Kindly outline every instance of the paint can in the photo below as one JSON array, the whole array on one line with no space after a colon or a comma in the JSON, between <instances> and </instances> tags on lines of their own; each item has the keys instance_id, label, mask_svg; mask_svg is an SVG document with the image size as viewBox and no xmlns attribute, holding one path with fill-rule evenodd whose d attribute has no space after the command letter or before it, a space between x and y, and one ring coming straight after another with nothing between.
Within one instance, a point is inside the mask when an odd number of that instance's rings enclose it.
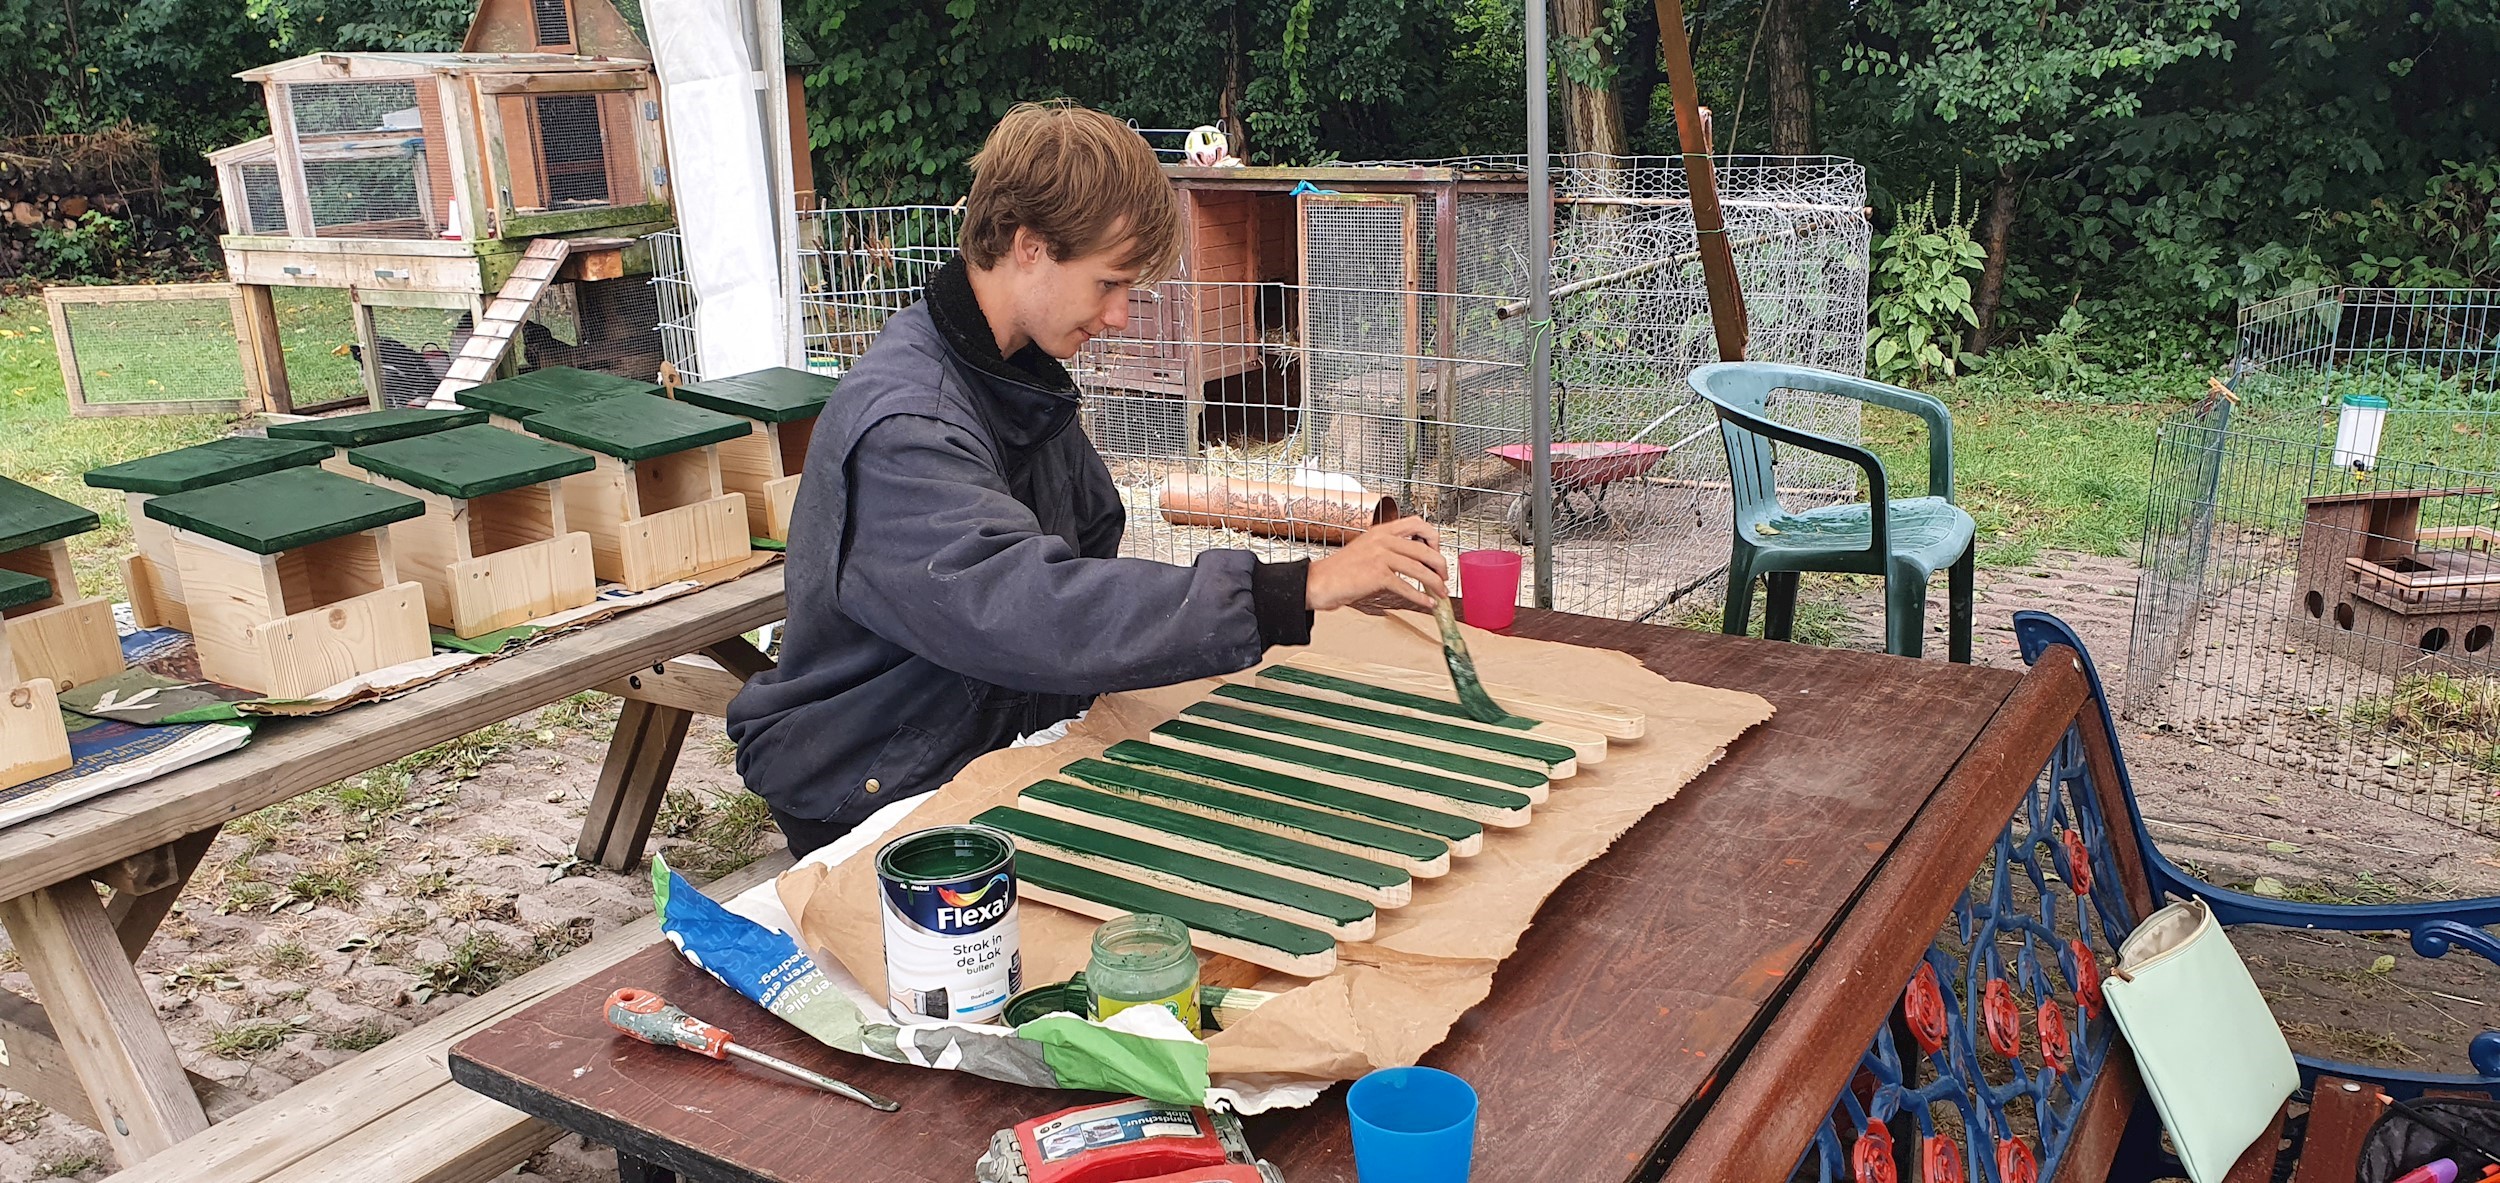
<instances>
[{"instance_id":1,"label":"paint can","mask_svg":"<svg viewBox=\"0 0 2500 1183\"><path fill-rule=\"evenodd\" d=\"M1012 837L992 827L964 823L921 830L889 842L878 852L876 867L880 881L889 1006L898 1021L939 1020L984 1024L996 1020L1020 986L1021 972Z\"/></svg>"}]
</instances>

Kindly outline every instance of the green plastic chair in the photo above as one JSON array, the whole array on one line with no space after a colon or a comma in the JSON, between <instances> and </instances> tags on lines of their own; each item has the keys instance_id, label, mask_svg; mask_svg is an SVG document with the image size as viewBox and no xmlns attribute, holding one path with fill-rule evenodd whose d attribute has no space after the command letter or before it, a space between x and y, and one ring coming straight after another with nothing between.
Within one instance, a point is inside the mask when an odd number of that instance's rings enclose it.
<instances>
[{"instance_id":1,"label":"green plastic chair","mask_svg":"<svg viewBox=\"0 0 2500 1183\"><path fill-rule=\"evenodd\" d=\"M1886 651L1911 658L1922 655L1927 584L1936 569L1950 565L1950 660L1967 664L1971 658L1974 567L1974 520L1952 502L1951 420L1948 408L1930 396L1880 383L1807 367L1759 362L1730 362L1701 365L1688 377L1692 388L1716 407L1731 474L1733 520L1723 632L1744 635L1751 616L1753 576L1765 576L1765 637L1787 641L1792 631L1799 573L1808 570L1882 575L1886 582ZM1783 389L1840 396L1920 416L1929 436L1929 490L1925 497L1893 499L1881 460L1863 448L1777 423L1765 415L1770 394ZM1775 445L1783 443L1847 461L1863 471L1871 501L1789 512L1780 504L1775 482Z\"/></svg>"}]
</instances>

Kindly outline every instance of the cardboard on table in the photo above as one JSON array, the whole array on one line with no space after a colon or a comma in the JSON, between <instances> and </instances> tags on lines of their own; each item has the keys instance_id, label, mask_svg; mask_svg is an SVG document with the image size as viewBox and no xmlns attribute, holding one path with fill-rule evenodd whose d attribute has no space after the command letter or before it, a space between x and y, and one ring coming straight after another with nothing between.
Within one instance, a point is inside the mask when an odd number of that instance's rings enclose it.
<instances>
[{"instance_id":1,"label":"cardboard on table","mask_svg":"<svg viewBox=\"0 0 2500 1183\"><path fill-rule=\"evenodd\" d=\"M1669 681L1624 654L1470 630L1468 642L1486 681L1622 704L1647 714L1648 731L1554 790L1526 828L1490 834L1481 854L1455 861L1447 877L1416 881L1409 905L1381 913L1372 940L1339 943L1339 969L1316 981L1271 974L1259 987L1284 993L1238 1025L1207 1037L1211 1071L1221 1074L1266 1073L1345 1080L1377 1067L1410 1064L1443 1039L1461 1016L1489 993L1495 971L1516 946L1548 894L1719 758L1729 743L1773 714L1769 702L1753 694ZM1105 697L1058 743L986 754L921 803L894 833L966 821L1069 762L1144 733L1206 695L1216 682L1201 682ZM806 865L783 875L778 890L812 955L843 967L875 997L884 997L882 935L873 857L858 857L833 867ZM1311 650L1422 670L1441 669L1441 649L1427 634L1399 621L1343 610L1319 616ZM1095 921L1028 900L1019 918L1026 984L1060 981L1083 968Z\"/></svg>"}]
</instances>

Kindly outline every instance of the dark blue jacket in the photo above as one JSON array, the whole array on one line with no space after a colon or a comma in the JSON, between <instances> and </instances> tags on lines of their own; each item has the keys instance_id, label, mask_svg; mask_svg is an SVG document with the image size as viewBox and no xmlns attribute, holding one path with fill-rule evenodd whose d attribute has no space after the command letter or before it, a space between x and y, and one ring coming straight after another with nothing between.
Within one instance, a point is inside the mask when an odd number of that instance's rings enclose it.
<instances>
[{"instance_id":1,"label":"dark blue jacket","mask_svg":"<svg viewBox=\"0 0 2500 1183\"><path fill-rule=\"evenodd\" d=\"M752 679L729 707L728 726L745 784L782 814L849 827L897 796L934 790L975 757L1081 711L1094 695L1224 674L1254 665L1268 645L1308 643L1304 563L1262 564L1246 550L1204 551L1191 567L1116 557L1126 520L1116 484L1077 424L1078 395L1065 370L1033 346L1002 360L959 261L931 278L927 299L891 317L868 353L848 372L814 430L787 550L788 621L778 668Z\"/></svg>"}]
</instances>

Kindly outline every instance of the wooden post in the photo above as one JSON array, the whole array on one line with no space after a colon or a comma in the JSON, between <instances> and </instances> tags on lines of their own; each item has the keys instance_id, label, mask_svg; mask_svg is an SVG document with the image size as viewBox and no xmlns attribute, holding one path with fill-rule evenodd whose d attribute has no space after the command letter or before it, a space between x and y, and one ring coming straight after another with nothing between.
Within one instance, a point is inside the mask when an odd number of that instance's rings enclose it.
<instances>
[{"instance_id":1,"label":"wooden post","mask_svg":"<svg viewBox=\"0 0 2500 1183\"><path fill-rule=\"evenodd\" d=\"M287 86L274 81L264 83L266 106L270 116L272 141L277 158L288 237L309 238L315 236L314 217L309 203L308 182L304 170Z\"/></svg>"},{"instance_id":2,"label":"wooden post","mask_svg":"<svg viewBox=\"0 0 2500 1183\"><path fill-rule=\"evenodd\" d=\"M1705 284L1721 361L1744 360L1748 331L1747 318L1718 199L1709 126L1700 104L1680 0L1656 0L1663 64L1669 76L1676 123L1688 181Z\"/></svg>"},{"instance_id":3,"label":"wooden post","mask_svg":"<svg viewBox=\"0 0 2500 1183\"><path fill-rule=\"evenodd\" d=\"M630 870L640 860L693 716L687 710L636 700L625 701L575 850L578 857L617 871Z\"/></svg>"},{"instance_id":4,"label":"wooden post","mask_svg":"<svg viewBox=\"0 0 2500 1183\"><path fill-rule=\"evenodd\" d=\"M1433 436L1439 462L1437 470L1442 494L1433 512L1444 517L1454 517L1459 510L1459 462L1454 428L1459 415L1455 331L1458 314L1456 299L1457 183L1454 179L1435 191L1435 289L1438 294L1436 323L1437 385L1437 425Z\"/></svg>"},{"instance_id":5,"label":"wooden post","mask_svg":"<svg viewBox=\"0 0 2500 1183\"><path fill-rule=\"evenodd\" d=\"M61 1040L64 1053L93 1104L99 1121L119 1160L127 1166L207 1128L208 1119L183 1070L98 895L82 876L0 903L0 916Z\"/></svg>"},{"instance_id":6,"label":"wooden post","mask_svg":"<svg viewBox=\"0 0 2500 1183\"><path fill-rule=\"evenodd\" d=\"M279 414L294 414L286 361L270 288L264 285L237 285L235 323L246 383L247 410Z\"/></svg>"}]
</instances>

